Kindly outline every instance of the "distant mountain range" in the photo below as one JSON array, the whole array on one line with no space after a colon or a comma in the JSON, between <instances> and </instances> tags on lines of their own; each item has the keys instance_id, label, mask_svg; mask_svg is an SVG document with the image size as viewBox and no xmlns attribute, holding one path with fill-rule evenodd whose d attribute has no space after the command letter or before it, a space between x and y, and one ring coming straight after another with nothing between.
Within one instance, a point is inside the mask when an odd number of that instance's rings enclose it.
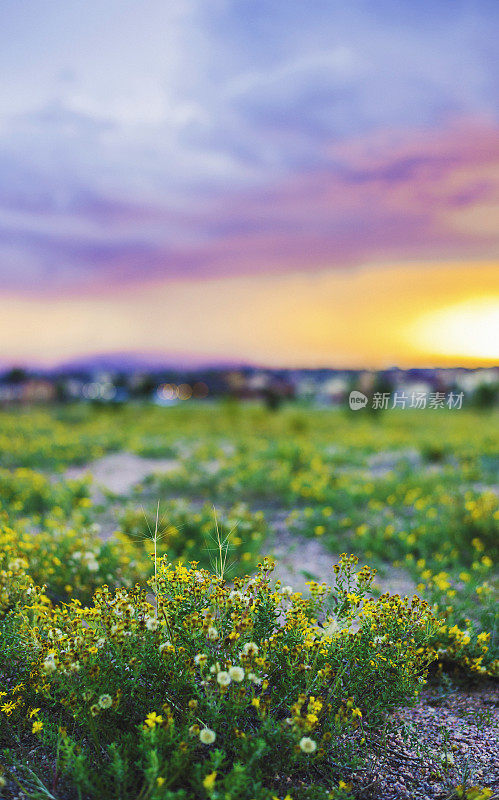
<instances>
[{"instance_id":1,"label":"distant mountain range","mask_svg":"<svg viewBox=\"0 0 499 800\"><path fill-rule=\"evenodd\" d=\"M304 366L292 368L275 368L244 361L217 360L207 355L199 355L177 353L168 355L156 352L141 353L119 352L89 354L67 360L51 367L30 363L0 361L0 373L4 373L15 366L40 375L54 376L72 373L92 373L97 371L129 374L139 372L153 373L167 371L188 372L213 370L218 371L242 369L256 370L261 369L273 372L285 372L302 371L314 373L328 372L357 373L363 369L328 366L312 368ZM494 369L494 367L449 367L403 368L401 372L412 372L416 374L432 373L437 369L457 369L467 372L484 369ZM398 367L393 365L373 371L398 371Z\"/></svg>"},{"instance_id":2,"label":"distant mountain range","mask_svg":"<svg viewBox=\"0 0 499 800\"><path fill-rule=\"evenodd\" d=\"M53 373L92 372L99 369L105 372L153 372L171 369L182 371L211 368L218 369L229 369L245 366L241 362L215 361L206 356L194 356L190 354L175 354L170 356L159 353L149 353L141 354L124 352L87 355L65 361L50 369L36 370Z\"/></svg>"}]
</instances>

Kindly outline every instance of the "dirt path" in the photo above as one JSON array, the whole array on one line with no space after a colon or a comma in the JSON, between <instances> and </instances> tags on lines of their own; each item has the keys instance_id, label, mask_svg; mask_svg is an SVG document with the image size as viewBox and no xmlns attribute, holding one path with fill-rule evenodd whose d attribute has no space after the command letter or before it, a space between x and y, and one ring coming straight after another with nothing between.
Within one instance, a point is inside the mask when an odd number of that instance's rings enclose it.
<instances>
[{"instance_id":1,"label":"dirt path","mask_svg":"<svg viewBox=\"0 0 499 800\"><path fill-rule=\"evenodd\" d=\"M286 524L287 511L279 511L269 516L270 535L266 548L276 561L275 577L285 585L290 585L297 591L307 591L306 582L312 580L331 584L333 580L332 566L339 561L339 555L329 552L318 539L312 539L290 533ZM69 480L91 474L93 481L91 496L95 503L104 503L106 491L119 496L129 494L133 488L151 474L172 471L180 464L177 460L145 458L129 452L121 452L107 455L86 465L68 468L63 476ZM412 596L415 585L405 571L388 566L376 578L375 584L381 592L387 591L396 594ZM102 538L107 539L117 527L118 511L109 506L97 521L100 525Z\"/></svg>"},{"instance_id":2,"label":"dirt path","mask_svg":"<svg viewBox=\"0 0 499 800\"><path fill-rule=\"evenodd\" d=\"M273 532L270 542L270 553L276 562L275 578L281 580L283 585L291 585L295 591L307 592L306 581L314 580L320 583L325 582L329 585L334 585L333 565L339 562L339 554L335 554L326 549L319 540L290 534L283 519L276 518L270 525ZM373 586L381 593L386 592L411 597L415 592L415 583L405 570L385 565L382 574L377 573Z\"/></svg>"},{"instance_id":3,"label":"dirt path","mask_svg":"<svg viewBox=\"0 0 499 800\"><path fill-rule=\"evenodd\" d=\"M134 486L155 472L168 472L173 470L177 467L179 462L174 459L160 459L146 458L126 452L108 454L100 459L83 466L71 467L64 473L64 477L68 479L78 478L90 474L94 480L94 494L97 494L99 489L103 489L118 495L128 494Z\"/></svg>"},{"instance_id":4,"label":"dirt path","mask_svg":"<svg viewBox=\"0 0 499 800\"><path fill-rule=\"evenodd\" d=\"M273 535L270 542L270 555L275 559L276 565L274 577L281 581L283 585L291 585L295 591L306 591L306 582L312 580L320 583L324 581L330 585L333 581L333 565L338 562L338 557L326 550L319 540L294 535L289 533L284 520L277 517L271 525Z\"/></svg>"}]
</instances>

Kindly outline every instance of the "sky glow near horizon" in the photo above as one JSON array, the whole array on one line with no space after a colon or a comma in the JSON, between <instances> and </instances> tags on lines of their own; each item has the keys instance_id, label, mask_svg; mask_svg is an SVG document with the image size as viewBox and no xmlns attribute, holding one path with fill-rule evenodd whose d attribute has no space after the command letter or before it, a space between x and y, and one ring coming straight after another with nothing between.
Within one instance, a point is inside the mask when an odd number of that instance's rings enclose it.
<instances>
[{"instance_id":1,"label":"sky glow near horizon","mask_svg":"<svg viewBox=\"0 0 499 800\"><path fill-rule=\"evenodd\" d=\"M499 7L495 2L381 0L373 3L238 1L80 0L5 0L0 11L0 208L0 362L24 361L48 364L87 353L126 352L184 353L186 360L242 360L286 365L489 364L499 360L493 336L499 305L499 132L498 57L495 44Z\"/></svg>"}]
</instances>

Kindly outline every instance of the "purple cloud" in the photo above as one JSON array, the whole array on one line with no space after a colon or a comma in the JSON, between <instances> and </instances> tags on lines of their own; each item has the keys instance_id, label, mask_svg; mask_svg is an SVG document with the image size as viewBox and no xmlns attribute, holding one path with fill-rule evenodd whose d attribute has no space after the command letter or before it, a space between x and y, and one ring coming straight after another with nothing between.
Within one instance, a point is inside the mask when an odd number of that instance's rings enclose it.
<instances>
[{"instance_id":1,"label":"purple cloud","mask_svg":"<svg viewBox=\"0 0 499 800\"><path fill-rule=\"evenodd\" d=\"M166 277L344 267L379 258L489 256L497 251L498 240L488 229L466 224L463 214L479 202L490 208L498 200L492 167L496 163L499 114L494 22L499 14L497 3L452 4L442 1L404 2L334 4L311 0L212 3L190 0L169 4L152 0L146 12L131 6L125 15L118 0L103 5L91 0L77 12L58 0L43 0L31 14L7 0L0 46L0 289L23 292L70 291ZM19 41L26 56L19 61Z\"/></svg>"}]
</instances>

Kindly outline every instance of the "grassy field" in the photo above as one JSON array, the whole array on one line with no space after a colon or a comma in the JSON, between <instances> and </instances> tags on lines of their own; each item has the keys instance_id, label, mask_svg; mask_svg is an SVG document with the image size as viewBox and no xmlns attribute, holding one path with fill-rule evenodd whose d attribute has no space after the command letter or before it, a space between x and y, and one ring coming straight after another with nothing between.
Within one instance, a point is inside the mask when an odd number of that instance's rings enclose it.
<instances>
[{"instance_id":1,"label":"grassy field","mask_svg":"<svg viewBox=\"0 0 499 800\"><path fill-rule=\"evenodd\" d=\"M102 408L78 405L51 409L3 411L0 416L0 694L0 797L81 798L272 800L366 797L355 778L378 741L391 709L414 702L426 684L441 693L451 685L478 686L499 676L497 614L499 529L498 472L499 414L464 410L389 411L376 414L287 406L275 414L257 405L230 403ZM436 757L435 784L450 797L491 798L492 784L473 785L473 768L459 775L446 749ZM283 565L270 559L278 541Z\"/></svg>"}]
</instances>

